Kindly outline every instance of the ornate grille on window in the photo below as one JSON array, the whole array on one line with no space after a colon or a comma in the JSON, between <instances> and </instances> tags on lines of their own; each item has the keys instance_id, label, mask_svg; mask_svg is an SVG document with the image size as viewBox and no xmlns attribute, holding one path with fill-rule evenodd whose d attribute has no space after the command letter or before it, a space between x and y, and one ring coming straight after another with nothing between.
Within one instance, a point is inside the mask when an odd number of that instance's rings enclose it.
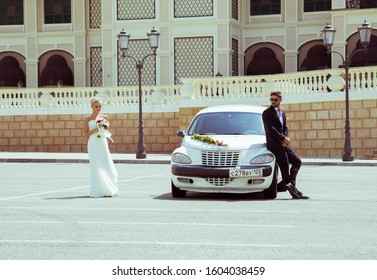
<instances>
[{"instance_id":1,"label":"ornate grille on window","mask_svg":"<svg viewBox=\"0 0 377 280\"><path fill-rule=\"evenodd\" d=\"M214 51L213 42L213 37L192 37L188 38L174 38L174 60L175 84L181 83L180 79L190 77L213 77L214 73L213 66L214 62L213 55Z\"/></svg>"},{"instance_id":2,"label":"ornate grille on window","mask_svg":"<svg viewBox=\"0 0 377 280\"><path fill-rule=\"evenodd\" d=\"M101 86L103 85L102 72L102 47L91 47L90 50L90 77L91 85L92 87Z\"/></svg>"},{"instance_id":3,"label":"ornate grille on window","mask_svg":"<svg viewBox=\"0 0 377 280\"><path fill-rule=\"evenodd\" d=\"M101 0L90 0L90 28L100 28L102 20L102 19Z\"/></svg>"},{"instance_id":4,"label":"ornate grille on window","mask_svg":"<svg viewBox=\"0 0 377 280\"><path fill-rule=\"evenodd\" d=\"M155 17L155 0L117 0L117 16L118 20L129 20L150 19L154 19Z\"/></svg>"},{"instance_id":5,"label":"ornate grille on window","mask_svg":"<svg viewBox=\"0 0 377 280\"><path fill-rule=\"evenodd\" d=\"M232 0L232 18L238 20L238 0Z\"/></svg>"},{"instance_id":6,"label":"ornate grille on window","mask_svg":"<svg viewBox=\"0 0 377 280\"><path fill-rule=\"evenodd\" d=\"M122 52L118 49L118 86L134 86L138 85L138 73L135 62L132 58L128 57L123 57ZM142 60L145 56L152 52L149 44L149 40L130 40L128 49L127 54L133 57L138 60ZM145 59L142 71L142 85L156 85L156 66L155 57L152 56Z\"/></svg>"},{"instance_id":7,"label":"ornate grille on window","mask_svg":"<svg viewBox=\"0 0 377 280\"><path fill-rule=\"evenodd\" d=\"M238 40L233 38L232 39L232 72L232 76L238 76L238 66L239 68L238 59Z\"/></svg>"},{"instance_id":8,"label":"ornate grille on window","mask_svg":"<svg viewBox=\"0 0 377 280\"><path fill-rule=\"evenodd\" d=\"M212 16L213 16L213 0L174 0L174 17L176 18L191 17Z\"/></svg>"}]
</instances>

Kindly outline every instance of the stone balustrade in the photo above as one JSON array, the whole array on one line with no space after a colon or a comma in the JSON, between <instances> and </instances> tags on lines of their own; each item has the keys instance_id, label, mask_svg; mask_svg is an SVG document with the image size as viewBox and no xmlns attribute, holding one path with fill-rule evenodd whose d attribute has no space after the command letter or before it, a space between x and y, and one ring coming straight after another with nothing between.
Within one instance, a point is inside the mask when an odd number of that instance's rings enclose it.
<instances>
[{"instance_id":1,"label":"stone balustrade","mask_svg":"<svg viewBox=\"0 0 377 280\"><path fill-rule=\"evenodd\" d=\"M257 105L267 103L269 94L272 90L281 90L285 98L290 97L291 103L295 100L302 102L312 102L314 96L317 101L330 99L337 100L344 99L342 91L344 91L344 69L324 69L322 70L270 75L204 78L182 79L184 85L160 86L143 86L143 110L147 112L162 111L177 111L182 103L191 106L209 106L215 101L220 104L225 103L236 103L244 99L254 100ZM60 88L44 88L32 89L24 88L4 89L0 90L0 115L39 114L69 114L81 112L83 107L89 108L90 100L94 95L102 98L108 112L138 112L138 87L124 87L108 88L104 87L78 88L62 87ZM365 98L365 93L377 93L377 66L350 68L350 92L364 93L361 98Z\"/></svg>"},{"instance_id":2,"label":"stone balustrade","mask_svg":"<svg viewBox=\"0 0 377 280\"><path fill-rule=\"evenodd\" d=\"M0 90L0 115L57 114L69 114L82 113L83 108L90 109L90 101L93 96L97 96L101 98L108 112L114 113L121 112L135 112L138 110L139 96L139 91L138 87L116 87L108 88L104 87L98 88L94 87L86 88L80 88L62 87L60 88L42 88L34 89L22 88L6 89ZM146 111L152 111L163 109L163 111L169 111L171 106L178 104L180 87L178 84L173 86L144 86L142 89L142 98Z\"/></svg>"}]
</instances>

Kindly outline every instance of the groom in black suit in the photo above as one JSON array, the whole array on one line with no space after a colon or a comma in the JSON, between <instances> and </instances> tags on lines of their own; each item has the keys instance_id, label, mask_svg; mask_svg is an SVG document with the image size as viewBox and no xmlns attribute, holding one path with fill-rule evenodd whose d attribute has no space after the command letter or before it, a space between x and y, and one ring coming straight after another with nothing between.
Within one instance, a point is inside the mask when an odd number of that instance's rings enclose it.
<instances>
[{"instance_id":1,"label":"groom in black suit","mask_svg":"<svg viewBox=\"0 0 377 280\"><path fill-rule=\"evenodd\" d=\"M301 193L296 187L296 178L299 170L302 164L301 160L290 147L291 140L288 136L288 129L286 123L286 115L281 106L282 99L282 95L280 91L273 91L270 95L271 106L266 109L263 113L263 121L266 134L267 148L275 155L277 163L280 169L283 181L279 183L279 186L283 186L291 195L293 199L306 199L310 198ZM288 164L292 165L290 169Z\"/></svg>"}]
</instances>

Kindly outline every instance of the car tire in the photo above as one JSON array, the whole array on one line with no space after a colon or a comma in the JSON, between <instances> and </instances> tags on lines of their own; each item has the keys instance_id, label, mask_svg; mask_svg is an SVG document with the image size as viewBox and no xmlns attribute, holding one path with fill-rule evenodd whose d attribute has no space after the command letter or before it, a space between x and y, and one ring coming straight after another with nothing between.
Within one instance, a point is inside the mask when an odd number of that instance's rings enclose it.
<instances>
[{"instance_id":1,"label":"car tire","mask_svg":"<svg viewBox=\"0 0 377 280\"><path fill-rule=\"evenodd\" d=\"M274 174L272 182L270 186L270 187L263 191L264 197L264 198L271 199L275 199L277 196L277 190L278 172L278 168L275 164L274 173Z\"/></svg>"},{"instance_id":2,"label":"car tire","mask_svg":"<svg viewBox=\"0 0 377 280\"><path fill-rule=\"evenodd\" d=\"M182 190L176 187L172 181L171 183L171 192L173 197L176 198L181 198L186 196L186 192L187 192L186 190Z\"/></svg>"}]
</instances>

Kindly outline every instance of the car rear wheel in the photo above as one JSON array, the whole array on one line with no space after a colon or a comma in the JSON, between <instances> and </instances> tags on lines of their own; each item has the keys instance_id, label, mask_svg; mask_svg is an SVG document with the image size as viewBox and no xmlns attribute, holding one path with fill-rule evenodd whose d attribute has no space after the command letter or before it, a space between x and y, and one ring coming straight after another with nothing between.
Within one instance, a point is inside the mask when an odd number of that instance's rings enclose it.
<instances>
[{"instance_id":1,"label":"car rear wheel","mask_svg":"<svg viewBox=\"0 0 377 280\"><path fill-rule=\"evenodd\" d=\"M177 198L181 198L186 196L186 190L182 190L176 187L172 181L171 183L171 192L173 197Z\"/></svg>"},{"instance_id":2,"label":"car rear wheel","mask_svg":"<svg viewBox=\"0 0 377 280\"><path fill-rule=\"evenodd\" d=\"M270 187L263 191L264 197L270 199L275 199L277 196L277 190L278 172L278 168L275 164L274 173L274 174L272 182L270 186Z\"/></svg>"}]
</instances>

